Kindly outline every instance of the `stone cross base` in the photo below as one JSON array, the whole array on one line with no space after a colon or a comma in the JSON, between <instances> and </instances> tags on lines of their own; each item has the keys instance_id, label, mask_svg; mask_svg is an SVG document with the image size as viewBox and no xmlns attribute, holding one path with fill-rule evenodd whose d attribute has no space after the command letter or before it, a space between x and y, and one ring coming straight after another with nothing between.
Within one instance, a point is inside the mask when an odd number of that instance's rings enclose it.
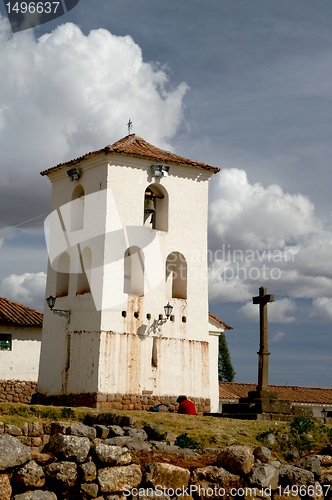
<instances>
[{"instance_id":1,"label":"stone cross base","mask_svg":"<svg viewBox=\"0 0 332 500\"><path fill-rule=\"evenodd\" d=\"M248 394L248 399L252 400L271 399L277 399L278 397L277 392L273 391L268 388L264 389L260 389L256 389L255 391L249 391Z\"/></svg>"}]
</instances>

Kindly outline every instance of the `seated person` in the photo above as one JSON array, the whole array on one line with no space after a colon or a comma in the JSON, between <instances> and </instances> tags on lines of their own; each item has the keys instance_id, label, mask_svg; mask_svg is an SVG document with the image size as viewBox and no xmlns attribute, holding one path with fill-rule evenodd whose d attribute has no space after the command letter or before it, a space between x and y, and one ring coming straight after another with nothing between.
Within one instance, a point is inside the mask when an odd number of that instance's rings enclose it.
<instances>
[{"instance_id":1,"label":"seated person","mask_svg":"<svg viewBox=\"0 0 332 500\"><path fill-rule=\"evenodd\" d=\"M180 395L177 399L177 403L179 403L178 410L177 412L180 414L195 415L197 415L197 411L195 406L193 402L187 399L188 398L184 395Z\"/></svg>"}]
</instances>

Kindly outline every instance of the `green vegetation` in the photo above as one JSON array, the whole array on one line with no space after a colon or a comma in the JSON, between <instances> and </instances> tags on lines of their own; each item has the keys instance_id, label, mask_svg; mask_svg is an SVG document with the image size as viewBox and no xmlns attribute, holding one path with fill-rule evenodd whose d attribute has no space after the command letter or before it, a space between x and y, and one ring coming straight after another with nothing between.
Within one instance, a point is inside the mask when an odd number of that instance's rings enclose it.
<instances>
[{"instance_id":1,"label":"green vegetation","mask_svg":"<svg viewBox=\"0 0 332 500\"><path fill-rule=\"evenodd\" d=\"M175 445L180 447L181 448L197 449L201 447L200 446L198 442L193 439L194 438L189 437L187 433L183 433L176 438Z\"/></svg>"},{"instance_id":2,"label":"green vegetation","mask_svg":"<svg viewBox=\"0 0 332 500\"><path fill-rule=\"evenodd\" d=\"M60 421L74 421L87 422L87 416L91 415L95 417L102 414L102 420L111 423L115 418L128 417L136 427L143 428L147 426L161 426L164 431L177 435L177 446L192 448L223 447L231 445L246 445L253 448L262 443L271 450L275 458L283 460L290 458L296 452L301 456L311 452L316 452L321 450L332 442L332 429L328 426L313 422L310 418L296 417L289 423L265 421L240 420L199 416L181 415L174 413L139 411L128 411L112 410L99 412L93 409L13 404L0 404L0 422L17 425L22 428L25 421L39 421L43 422ZM272 436L273 444L269 436Z\"/></svg>"},{"instance_id":3,"label":"green vegetation","mask_svg":"<svg viewBox=\"0 0 332 500\"><path fill-rule=\"evenodd\" d=\"M233 368L229 351L225 335L222 332L219 338L219 343L218 366L218 375L219 381L226 382L233 382L236 374Z\"/></svg>"},{"instance_id":4,"label":"green vegetation","mask_svg":"<svg viewBox=\"0 0 332 500\"><path fill-rule=\"evenodd\" d=\"M292 460L294 455L303 456L309 453L316 452L331 444L332 436L332 429L325 425L316 423L308 417L297 416L289 424L285 424L279 427L273 427L256 436L257 440L270 448L276 455L281 456L287 460ZM273 436L272 438L268 436Z\"/></svg>"}]
</instances>

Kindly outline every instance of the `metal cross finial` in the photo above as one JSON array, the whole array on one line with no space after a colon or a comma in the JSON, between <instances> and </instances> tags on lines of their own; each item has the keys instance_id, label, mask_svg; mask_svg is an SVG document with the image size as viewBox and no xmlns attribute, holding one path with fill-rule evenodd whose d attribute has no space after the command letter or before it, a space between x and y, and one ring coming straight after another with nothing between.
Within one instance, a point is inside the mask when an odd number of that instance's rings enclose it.
<instances>
[{"instance_id":1,"label":"metal cross finial","mask_svg":"<svg viewBox=\"0 0 332 500\"><path fill-rule=\"evenodd\" d=\"M128 130L128 135L132 134L131 133L132 126L132 122L129 117L129 120L127 124Z\"/></svg>"}]
</instances>

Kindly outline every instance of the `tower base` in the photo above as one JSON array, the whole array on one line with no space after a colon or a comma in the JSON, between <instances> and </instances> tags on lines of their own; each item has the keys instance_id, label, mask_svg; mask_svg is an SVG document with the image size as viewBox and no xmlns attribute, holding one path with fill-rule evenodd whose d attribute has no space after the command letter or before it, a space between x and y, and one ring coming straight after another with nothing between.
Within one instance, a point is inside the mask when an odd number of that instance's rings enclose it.
<instances>
[{"instance_id":1,"label":"tower base","mask_svg":"<svg viewBox=\"0 0 332 500\"><path fill-rule=\"evenodd\" d=\"M39 393L34 394L32 404L38 404L58 406L81 407L87 407L99 409L134 410L149 410L149 408L162 404L166 405L176 410L178 403L176 402L178 395L154 395L149 391L143 391L143 394L114 394L88 393L61 395L53 395L49 396ZM194 402L199 413L209 412L211 407L209 398L190 397L188 394L188 398Z\"/></svg>"}]
</instances>

